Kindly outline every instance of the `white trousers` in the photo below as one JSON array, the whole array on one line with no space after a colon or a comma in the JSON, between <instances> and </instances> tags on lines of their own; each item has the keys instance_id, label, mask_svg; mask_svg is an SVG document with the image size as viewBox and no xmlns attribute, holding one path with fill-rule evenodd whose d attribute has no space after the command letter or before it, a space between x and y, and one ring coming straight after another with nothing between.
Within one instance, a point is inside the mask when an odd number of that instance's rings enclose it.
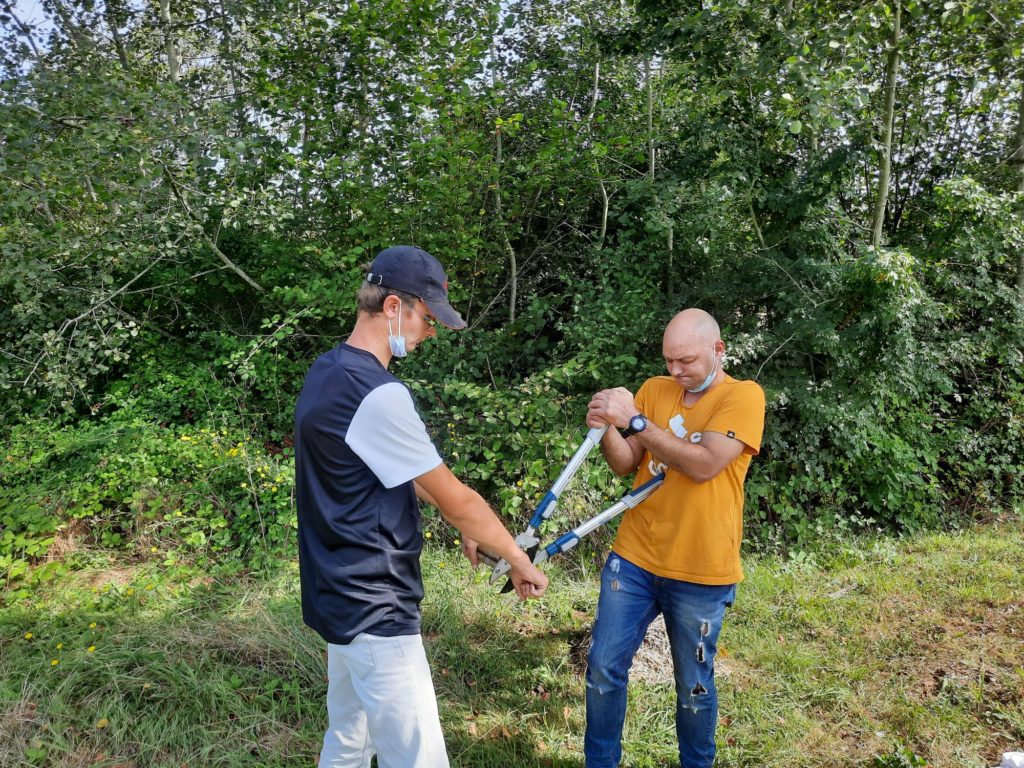
<instances>
[{"instance_id":1,"label":"white trousers","mask_svg":"<svg viewBox=\"0 0 1024 768\"><path fill-rule=\"evenodd\" d=\"M369 768L372 756L377 755L378 768L449 768L430 670L420 635L382 637L362 633L347 645L328 644L328 689L327 704L329 721L320 757L319 768Z\"/></svg>"}]
</instances>

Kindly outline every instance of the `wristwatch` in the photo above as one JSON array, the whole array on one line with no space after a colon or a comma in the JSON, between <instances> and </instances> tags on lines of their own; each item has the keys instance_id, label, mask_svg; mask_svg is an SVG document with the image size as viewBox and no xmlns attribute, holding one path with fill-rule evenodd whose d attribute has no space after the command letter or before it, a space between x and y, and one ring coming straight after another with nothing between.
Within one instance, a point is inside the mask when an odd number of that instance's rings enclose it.
<instances>
[{"instance_id":1,"label":"wristwatch","mask_svg":"<svg viewBox=\"0 0 1024 768\"><path fill-rule=\"evenodd\" d=\"M627 438L633 435L644 431L648 425L648 419L642 414L639 413L630 418L628 428L619 431L622 437Z\"/></svg>"}]
</instances>

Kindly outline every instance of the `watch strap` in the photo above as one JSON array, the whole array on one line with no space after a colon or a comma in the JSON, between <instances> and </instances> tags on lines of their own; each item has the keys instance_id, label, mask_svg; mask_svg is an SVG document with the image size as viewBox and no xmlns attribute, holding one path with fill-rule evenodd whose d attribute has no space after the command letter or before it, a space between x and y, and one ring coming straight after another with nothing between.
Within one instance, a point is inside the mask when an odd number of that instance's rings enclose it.
<instances>
[{"instance_id":1,"label":"watch strap","mask_svg":"<svg viewBox=\"0 0 1024 768\"><path fill-rule=\"evenodd\" d=\"M638 413L631 417L629 425L624 429L620 430L620 434L623 438L627 438L641 431L644 431L649 423L646 416L642 413ZM640 418L644 423L643 429L635 429L632 425L634 420Z\"/></svg>"}]
</instances>

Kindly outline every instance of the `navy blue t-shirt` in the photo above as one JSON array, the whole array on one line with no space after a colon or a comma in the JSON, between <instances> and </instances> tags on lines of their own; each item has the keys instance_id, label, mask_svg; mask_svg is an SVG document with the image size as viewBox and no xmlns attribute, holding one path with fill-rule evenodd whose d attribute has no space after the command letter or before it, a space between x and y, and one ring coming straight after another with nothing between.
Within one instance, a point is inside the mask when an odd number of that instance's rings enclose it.
<instances>
[{"instance_id":1,"label":"navy blue t-shirt","mask_svg":"<svg viewBox=\"0 0 1024 768\"><path fill-rule=\"evenodd\" d=\"M347 644L360 633L388 636L419 634L423 590L419 561L422 544L420 513L412 480L442 463L430 440L407 387L385 369L372 353L342 343L319 357L308 372L296 406L295 425L296 504L298 515L299 563L304 621L329 643Z\"/></svg>"}]
</instances>

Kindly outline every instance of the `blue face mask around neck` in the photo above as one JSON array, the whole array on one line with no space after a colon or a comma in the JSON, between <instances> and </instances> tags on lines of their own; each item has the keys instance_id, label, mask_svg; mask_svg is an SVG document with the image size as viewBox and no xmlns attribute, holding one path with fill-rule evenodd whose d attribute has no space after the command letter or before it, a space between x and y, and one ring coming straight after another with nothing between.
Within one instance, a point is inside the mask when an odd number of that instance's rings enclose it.
<instances>
[{"instance_id":1,"label":"blue face mask around neck","mask_svg":"<svg viewBox=\"0 0 1024 768\"><path fill-rule=\"evenodd\" d=\"M702 384L697 387L691 389L687 389L686 391L693 394L698 394L704 391L712 382L717 374L719 359L713 346L713 368Z\"/></svg>"},{"instance_id":2,"label":"blue face mask around neck","mask_svg":"<svg viewBox=\"0 0 1024 768\"><path fill-rule=\"evenodd\" d=\"M398 319L398 334L397 336L392 333L391 321L388 317L388 340L391 353L394 357L403 358L407 356L406 341L405 337L401 333L401 327L402 305L400 300Z\"/></svg>"}]
</instances>

